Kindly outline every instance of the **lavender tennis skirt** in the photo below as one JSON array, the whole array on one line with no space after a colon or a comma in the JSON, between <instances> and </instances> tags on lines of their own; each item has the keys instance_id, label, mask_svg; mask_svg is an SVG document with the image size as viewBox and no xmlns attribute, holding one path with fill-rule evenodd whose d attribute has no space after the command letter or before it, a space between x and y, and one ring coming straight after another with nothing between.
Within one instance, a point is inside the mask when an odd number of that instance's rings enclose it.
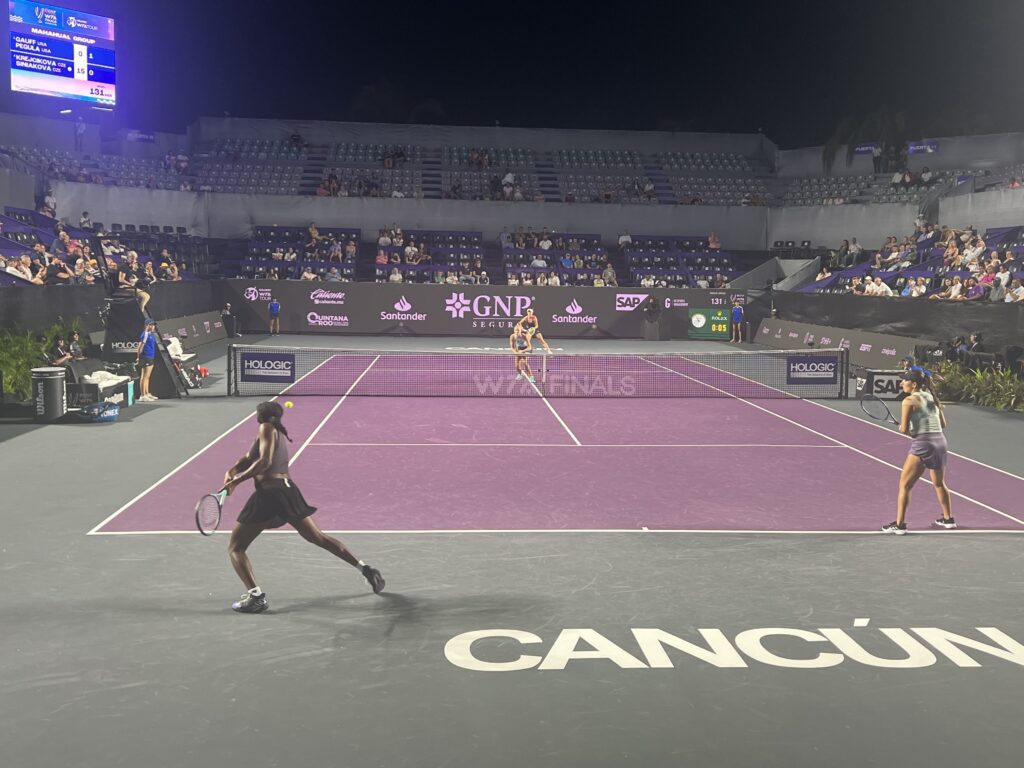
<instances>
[{"instance_id":1,"label":"lavender tennis skirt","mask_svg":"<svg viewBox=\"0 0 1024 768\"><path fill-rule=\"evenodd\" d=\"M258 484L255 491L246 502L237 519L241 523L251 523L262 524L266 527L276 528L311 515L316 512L316 508L308 504L293 481L282 479L272 479Z\"/></svg>"},{"instance_id":2,"label":"lavender tennis skirt","mask_svg":"<svg viewBox=\"0 0 1024 768\"><path fill-rule=\"evenodd\" d=\"M937 432L935 433L925 433L915 436L912 441L909 453L920 458L927 469L932 470L940 470L945 468L947 461L947 443L944 433Z\"/></svg>"}]
</instances>

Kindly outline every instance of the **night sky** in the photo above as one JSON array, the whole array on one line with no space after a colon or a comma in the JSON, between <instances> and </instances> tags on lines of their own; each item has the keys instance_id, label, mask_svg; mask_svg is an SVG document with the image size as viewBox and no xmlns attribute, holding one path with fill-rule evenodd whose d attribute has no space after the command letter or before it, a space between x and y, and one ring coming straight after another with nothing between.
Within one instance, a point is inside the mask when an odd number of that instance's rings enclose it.
<instances>
[{"instance_id":1,"label":"night sky","mask_svg":"<svg viewBox=\"0 0 1024 768\"><path fill-rule=\"evenodd\" d=\"M618 12L599 11L604 5L485 3L459 8L444 4L244 2L209 0L105 0L65 3L67 7L114 16L118 24L119 123L125 127L179 132L200 115L404 122L471 125L755 132L760 128L783 148L820 144L828 138L841 118L884 109L903 112L922 136L1024 129L1024 2L1005 0L913 2L670 3L659 11L624 2Z\"/></svg>"}]
</instances>

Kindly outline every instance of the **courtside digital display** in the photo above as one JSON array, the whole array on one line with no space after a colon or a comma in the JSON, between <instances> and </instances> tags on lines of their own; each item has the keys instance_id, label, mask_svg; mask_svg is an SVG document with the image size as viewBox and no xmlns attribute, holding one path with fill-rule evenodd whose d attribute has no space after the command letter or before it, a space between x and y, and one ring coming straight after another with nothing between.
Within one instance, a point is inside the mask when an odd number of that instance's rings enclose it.
<instances>
[{"instance_id":1,"label":"courtside digital display","mask_svg":"<svg viewBox=\"0 0 1024 768\"><path fill-rule=\"evenodd\" d=\"M51 5L11 0L9 4L9 52L12 91L83 101L112 108L116 103L115 52L115 25L113 19Z\"/></svg>"}]
</instances>

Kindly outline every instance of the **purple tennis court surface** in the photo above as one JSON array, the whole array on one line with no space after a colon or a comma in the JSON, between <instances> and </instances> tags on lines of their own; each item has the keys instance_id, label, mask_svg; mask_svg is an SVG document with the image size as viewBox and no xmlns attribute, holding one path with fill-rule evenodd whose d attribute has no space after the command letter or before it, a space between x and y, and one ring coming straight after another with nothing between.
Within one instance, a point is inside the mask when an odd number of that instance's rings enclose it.
<instances>
[{"instance_id":1,"label":"purple tennis court surface","mask_svg":"<svg viewBox=\"0 0 1024 768\"><path fill-rule=\"evenodd\" d=\"M873 531L893 517L898 473L909 446L906 437L807 401L788 399L747 401L733 398L612 400L606 399L335 397L305 396L287 413L286 422L294 441L292 474L318 512L320 527L336 531L609 530L681 530L830 532ZM255 433L254 419L246 420L123 508L94 533L193 532L191 503L199 494L219 487L223 471L246 450ZM957 520L965 530L1024 530L1018 511L1024 480L962 458L951 457L948 474ZM912 529L923 529L939 511L931 486L923 482L916 489L909 522ZM226 505L227 520L233 520L249 491L243 488Z\"/></svg>"}]
</instances>

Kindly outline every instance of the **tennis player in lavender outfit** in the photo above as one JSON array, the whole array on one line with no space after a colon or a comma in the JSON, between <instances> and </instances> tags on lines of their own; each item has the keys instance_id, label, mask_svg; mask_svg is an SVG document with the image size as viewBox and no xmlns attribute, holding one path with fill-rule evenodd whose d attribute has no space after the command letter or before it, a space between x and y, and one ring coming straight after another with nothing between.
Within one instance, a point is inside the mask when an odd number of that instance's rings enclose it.
<instances>
[{"instance_id":1,"label":"tennis player in lavender outfit","mask_svg":"<svg viewBox=\"0 0 1024 768\"><path fill-rule=\"evenodd\" d=\"M951 510L949 493L944 483L944 476L947 459L947 443L943 431L946 425L943 406L934 392L931 372L915 366L901 374L903 391L908 395L902 402L901 419L899 430L913 438L910 450L903 467L900 479L896 520L881 529L885 532L903 536L906 532L905 516L913 487L927 469L930 473L943 514L933 524L946 529L957 528Z\"/></svg>"}]
</instances>

